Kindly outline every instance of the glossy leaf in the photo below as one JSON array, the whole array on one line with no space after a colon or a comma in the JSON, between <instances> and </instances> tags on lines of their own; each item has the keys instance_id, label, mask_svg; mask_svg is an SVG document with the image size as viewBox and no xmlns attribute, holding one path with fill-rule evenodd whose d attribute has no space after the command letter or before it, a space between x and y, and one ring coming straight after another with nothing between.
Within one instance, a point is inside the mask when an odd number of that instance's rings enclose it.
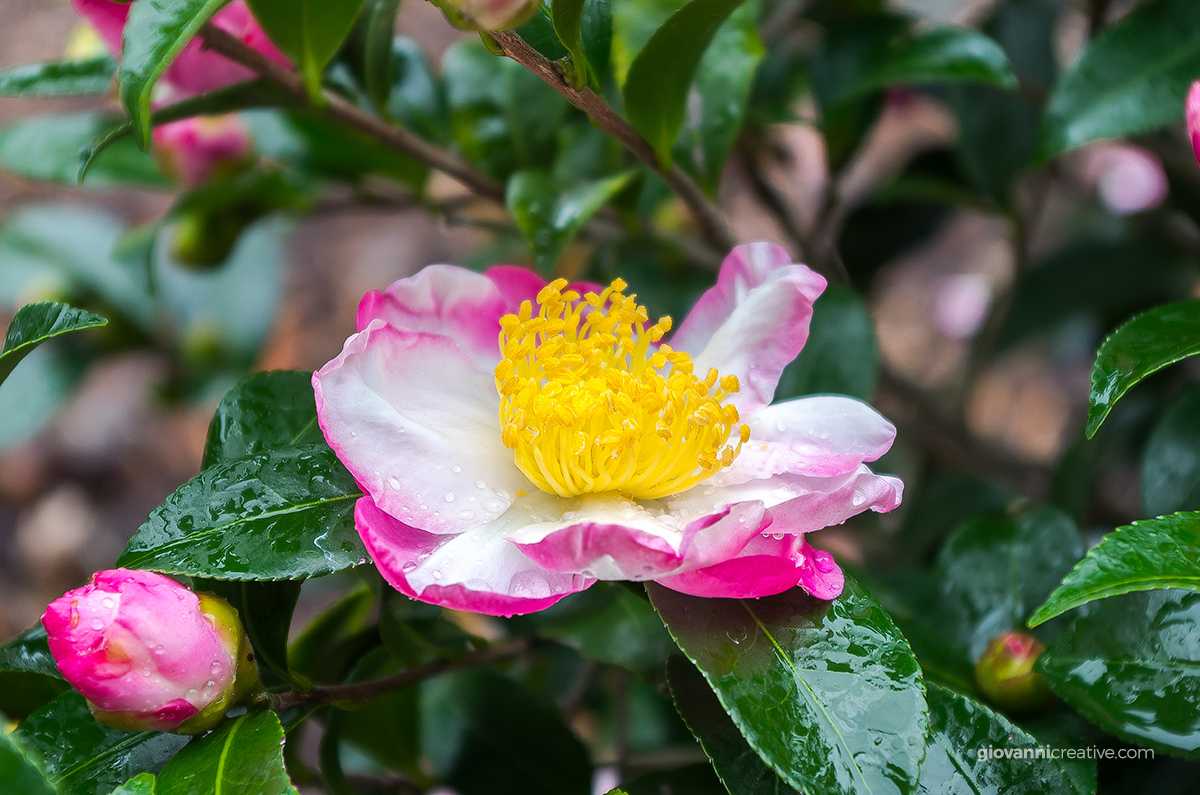
<instances>
[{"instance_id":1,"label":"glossy leaf","mask_svg":"<svg viewBox=\"0 0 1200 795\"><path fill-rule=\"evenodd\" d=\"M1141 473L1141 493L1144 516L1158 516L1179 511L1200 509L1200 387L1192 386L1163 413L1148 440L1143 453Z\"/></svg>"},{"instance_id":2,"label":"glossy leaf","mask_svg":"<svg viewBox=\"0 0 1200 795\"><path fill-rule=\"evenodd\" d=\"M613 40L613 11L610 0L584 0L583 15L581 25L581 36L583 49L588 61L590 75L594 78L596 85L602 87L607 77L612 58Z\"/></svg>"},{"instance_id":3,"label":"glossy leaf","mask_svg":"<svg viewBox=\"0 0 1200 795\"><path fill-rule=\"evenodd\" d=\"M137 776L112 792L111 795L156 795L157 783L156 777L148 773L144 773Z\"/></svg>"},{"instance_id":4,"label":"glossy leaf","mask_svg":"<svg viewBox=\"0 0 1200 795\"><path fill-rule=\"evenodd\" d=\"M10 641L0 648L0 672L19 672L36 674L57 679L62 679L48 646L46 630L39 622L33 627Z\"/></svg>"},{"instance_id":5,"label":"glossy leaf","mask_svg":"<svg viewBox=\"0 0 1200 795\"><path fill-rule=\"evenodd\" d=\"M24 633L12 639L0 649L0 712L15 720L22 720L35 711L43 707L69 688L59 672L47 644L45 631L40 623Z\"/></svg>"},{"instance_id":6,"label":"glossy leaf","mask_svg":"<svg viewBox=\"0 0 1200 795\"><path fill-rule=\"evenodd\" d=\"M720 27L744 0L693 0L675 13L656 31L631 64L624 85L626 115L631 123L655 148L661 164L670 164L672 146L683 124L689 91L702 57Z\"/></svg>"},{"instance_id":7,"label":"glossy leaf","mask_svg":"<svg viewBox=\"0 0 1200 795\"><path fill-rule=\"evenodd\" d=\"M74 61L53 61L20 65L0 70L0 97L29 97L36 98L101 95L107 92L117 68L116 60L106 55L90 59Z\"/></svg>"},{"instance_id":8,"label":"glossy leaf","mask_svg":"<svg viewBox=\"0 0 1200 795\"><path fill-rule=\"evenodd\" d=\"M13 736L42 761L43 769L61 795L108 795L116 787L143 772L154 773L161 769L174 754L188 742L188 738L157 732L129 732L102 726L92 718L84 698L74 691L61 695L18 727Z\"/></svg>"},{"instance_id":9,"label":"glossy leaf","mask_svg":"<svg viewBox=\"0 0 1200 795\"><path fill-rule=\"evenodd\" d=\"M1022 628L1032 611L1048 596L1084 553L1084 540L1070 517L1054 509L1036 508L1013 517L976 519L959 528L944 545L938 558L939 601L935 612L936 624L954 642L968 652L972 661L977 660L991 640L1007 631Z\"/></svg>"},{"instance_id":10,"label":"glossy leaf","mask_svg":"<svg viewBox=\"0 0 1200 795\"><path fill-rule=\"evenodd\" d=\"M780 778L749 745L723 707L701 673L687 659L673 654L667 661L667 679L677 708L690 729L702 746L727 790L733 795L798 795L797 791L783 782Z\"/></svg>"},{"instance_id":11,"label":"glossy leaf","mask_svg":"<svg viewBox=\"0 0 1200 795\"><path fill-rule=\"evenodd\" d=\"M151 136L151 97L157 81L184 47L208 20L230 0L139 0L131 5L123 34L123 46L118 80L121 99L133 123L136 138L143 147L149 147Z\"/></svg>"},{"instance_id":12,"label":"glossy leaf","mask_svg":"<svg viewBox=\"0 0 1200 795\"><path fill-rule=\"evenodd\" d=\"M324 438L318 424L310 372L285 370L256 373L241 381L223 397L210 424L202 466L207 468L216 464L283 448L321 443Z\"/></svg>"},{"instance_id":13,"label":"glossy leaf","mask_svg":"<svg viewBox=\"0 0 1200 795\"><path fill-rule=\"evenodd\" d=\"M552 176L544 171L518 171L509 178L505 199L509 210L532 251L535 263L542 273L549 274L567 246L587 221L594 215L630 182L636 172L628 172L606 179L581 185L566 191L560 191Z\"/></svg>"},{"instance_id":14,"label":"glossy leaf","mask_svg":"<svg viewBox=\"0 0 1200 795\"><path fill-rule=\"evenodd\" d=\"M588 64L581 37L581 32L586 0L558 0L550 6L550 14L556 34L571 56L571 62L573 73L572 86L579 90L588 84Z\"/></svg>"},{"instance_id":15,"label":"glossy leaf","mask_svg":"<svg viewBox=\"0 0 1200 795\"><path fill-rule=\"evenodd\" d=\"M356 32L352 40L356 57L356 70L364 88L378 108L386 106L396 75L394 46L396 21L401 0L366 0L363 4L356 25Z\"/></svg>"},{"instance_id":16,"label":"glossy leaf","mask_svg":"<svg viewBox=\"0 0 1200 795\"><path fill-rule=\"evenodd\" d=\"M361 564L367 558L353 523L353 507L361 492L329 448L323 444L269 452L236 460L206 469L171 495L138 530L117 562L120 566L225 580L261 580L296 579L330 573Z\"/></svg>"},{"instance_id":17,"label":"glossy leaf","mask_svg":"<svg viewBox=\"0 0 1200 795\"><path fill-rule=\"evenodd\" d=\"M897 84L971 82L990 84L1005 89L1016 89L1018 81L1004 49L994 40L985 34L959 27L945 26L931 29L909 40L904 40L888 49L880 65L860 77L846 95L864 93Z\"/></svg>"},{"instance_id":18,"label":"glossy leaf","mask_svg":"<svg viewBox=\"0 0 1200 795\"><path fill-rule=\"evenodd\" d=\"M674 770L646 773L622 784L622 788L609 793L609 795L727 795L727 790L715 774L711 766L706 764L695 764Z\"/></svg>"},{"instance_id":19,"label":"glossy leaf","mask_svg":"<svg viewBox=\"0 0 1200 795\"><path fill-rule=\"evenodd\" d=\"M124 128L121 122L93 112L33 116L17 120L0 128L0 168L31 179L79 185L79 153ZM169 183L150 154L139 149L131 137L119 136L112 144L96 155L88 171L84 187L95 188L118 186L168 187Z\"/></svg>"},{"instance_id":20,"label":"glossy leaf","mask_svg":"<svg viewBox=\"0 0 1200 795\"><path fill-rule=\"evenodd\" d=\"M215 731L194 741L176 755L158 776L156 795L298 795L285 770L283 756L283 729L275 712L267 711L243 715L223 725Z\"/></svg>"},{"instance_id":21,"label":"glossy leaf","mask_svg":"<svg viewBox=\"0 0 1200 795\"><path fill-rule=\"evenodd\" d=\"M348 35L365 0L247 0L248 5L270 38L296 65L314 102L319 100L323 70L337 52Z\"/></svg>"},{"instance_id":22,"label":"glossy leaf","mask_svg":"<svg viewBox=\"0 0 1200 795\"><path fill-rule=\"evenodd\" d=\"M1093 39L1073 66L1060 79L1049 102L1040 143L1041 158L1048 158L1091 141L1149 132L1180 120L1187 89L1200 73L1200 6L1190 0L1164 0L1143 5Z\"/></svg>"},{"instance_id":23,"label":"glossy leaf","mask_svg":"<svg viewBox=\"0 0 1200 795\"><path fill-rule=\"evenodd\" d=\"M730 600L691 597L649 583L651 600L681 649L699 668L736 725L757 753L791 786L810 795L834 793L908 793L914 787L924 750L927 716L919 665L881 605L849 578L842 596L830 602L814 599L798 589L760 600Z\"/></svg>"},{"instance_id":24,"label":"glossy leaf","mask_svg":"<svg viewBox=\"0 0 1200 795\"><path fill-rule=\"evenodd\" d=\"M1053 691L1090 721L1124 740L1165 753L1192 759L1200 758L1200 593L1162 589L1118 596L1101 601L1094 611L1072 623L1040 657L1036 668Z\"/></svg>"},{"instance_id":25,"label":"glossy leaf","mask_svg":"<svg viewBox=\"0 0 1200 795\"><path fill-rule=\"evenodd\" d=\"M1036 626L1065 612L1093 601L1132 592L1159 589L1174 589L1200 591L1200 513L1188 512L1139 521L1111 532L1081 560L1029 619L1029 626Z\"/></svg>"},{"instance_id":26,"label":"glossy leaf","mask_svg":"<svg viewBox=\"0 0 1200 795\"><path fill-rule=\"evenodd\" d=\"M926 755L917 792L921 795L977 795L981 793L1002 793L1006 795L1041 795L1045 793L1057 793L1061 795L1091 795L1095 788L1084 789L1072 779L1063 760L1045 758L1046 749L1037 739L980 703L935 685L930 685L927 694L930 713L930 729ZM984 759L979 754L993 749L1001 753L1013 754L1015 758ZM1042 758L1035 758L1040 751Z\"/></svg>"},{"instance_id":27,"label":"glossy leaf","mask_svg":"<svg viewBox=\"0 0 1200 795\"><path fill-rule=\"evenodd\" d=\"M639 597L617 583L600 582L583 592L568 597L552 607L535 615L537 633L540 637L556 640L571 646L588 658L626 667L640 673L661 675L662 667L668 655L675 647L661 620L646 599Z\"/></svg>"},{"instance_id":28,"label":"glossy leaf","mask_svg":"<svg viewBox=\"0 0 1200 795\"><path fill-rule=\"evenodd\" d=\"M776 391L776 401L811 394L845 394L868 401L874 393L879 374L880 354L873 321L863 300L854 289L835 286L828 289L815 304L808 340L797 358L785 368Z\"/></svg>"},{"instance_id":29,"label":"glossy leaf","mask_svg":"<svg viewBox=\"0 0 1200 795\"><path fill-rule=\"evenodd\" d=\"M57 795L55 790L36 762L29 758L13 738L0 730L0 795Z\"/></svg>"},{"instance_id":30,"label":"glossy leaf","mask_svg":"<svg viewBox=\"0 0 1200 795\"><path fill-rule=\"evenodd\" d=\"M55 337L75 331L103 326L108 323L107 319L86 311L62 303L46 302L26 305L20 308L9 325L0 352L0 384L4 381L21 360L42 343Z\"/></svg>"},{"instance_id":31,"label":"glossy leaf","mask_svg":"<svg viewBox=\"0 0 1200 795\"><path fill-rule=\"evenodd\" d=\"M1093 436L1118 400L1135 384L1164 367L1200 352L1200 301L1189 301L1159 307L1136 317L1124 324L1106 339L1100 349L1092 372L1087 428L1088 438Z\"/></svg>"}]
</instances>

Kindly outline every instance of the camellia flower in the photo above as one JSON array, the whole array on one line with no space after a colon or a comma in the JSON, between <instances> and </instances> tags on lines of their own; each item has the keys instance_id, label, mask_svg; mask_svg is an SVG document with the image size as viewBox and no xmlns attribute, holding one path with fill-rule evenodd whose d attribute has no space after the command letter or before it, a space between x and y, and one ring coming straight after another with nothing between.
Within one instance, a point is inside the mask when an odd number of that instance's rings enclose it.
<instances>
[{"instance_id":1,"label":"camellia flower","mask_svg":"<svg viewBox=\"0 0 1200 795\"><path fill-rule=\"evenodd\" d=\"M1190 140L1196 157L1200 162L1200 79L1192 84L1187 97L1185 107L1185 119Z\"/></svg>"},{"instance_id":2,"label":"camellia flower","mask_svg":"<svg viewBox=\"0 0 1200 795\"><path fill-rule=\"evenodd\" d=\"M215 177L228 177L240 172L252 163L254 146L250 132L235 113L217 116L200 116L160 125L153 130L154 153L164 171L178 182L189 187L196 187Z\"/></svg>"},{"instance_id":3,"label":"camellia flower","mask_svg":"<svg viewBox=\"0 0 1200 795\"><path fill-rule=\"evenodd\" d=\"M119 569L96 573L88 585L65 594L48 606L42 618L51 652L63 677L86 698L98 722L126 730L156 730L192 734L208 730L221 720L227 710L248 696L258 685L258 674L236 610L215 595L194 593L168 576L150 572Z\"/></svg>"},{"instance_id":4,"label":"camellia flower","mask_svg":"<svg viewBox=\"0 0 1200 795\"><path fill-rule=\"evenodd\" d=\"M313 379L320 422L326 438L366 492L356 505L356 526L382 575L398 590L420 600L472 612L506 615L537 611L599 580L653 580L678 591L703 596L744 598L776 594L797 585L821 599L838 596L845 580L831 555L808 546L803 535L867 510L888 511L899 505L902 483L865 467L891 447L895 428L870 407L848 397L818 396L771 404L778 377L807 339L813 303L825 287L824 279L771 244L740 245L724 262L717 280L671 337L668 317L653 324L619 279L606 289L550 283L523 269L502 266L481 274L450 266L433 266L362 299L356 333Z\"/></svg>"}]
</instances>

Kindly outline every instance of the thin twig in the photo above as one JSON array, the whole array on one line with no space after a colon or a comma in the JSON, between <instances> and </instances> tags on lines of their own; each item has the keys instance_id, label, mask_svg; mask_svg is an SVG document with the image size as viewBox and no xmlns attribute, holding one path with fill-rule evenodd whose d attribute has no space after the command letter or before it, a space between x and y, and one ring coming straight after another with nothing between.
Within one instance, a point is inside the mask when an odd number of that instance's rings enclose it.
<instances>
[{"instance_id":1,"label":"thin twig","mask_svg":"<svg viewBox=\"0 0 1200 795\"><path fill-rule=\"evenodd\" d=\"M340 702L366 702L378 697L407 687L438 675L484 665L521 654L533 648L537 641L528 637L497 644L481 650L466 653L453 660L440 660L412 667L391 675L373 680L337 685L317 686L307 693L289 692L270 696L271 708L278 711L308 704L326 704Z\"/></svg>"},{"instance_id":2,"label":"thin twig","mask_svg":"<svg viewBox=\"0 0 1200 795\"><path fill-rule=\"evenodd\" d=\"M455 154L432 144L406 130L394 127L382 119L365 112L337 94L327 90L321 93L325 106L322 110L333 118L365 133L388 146L456 179L477 194L502 202L505 197L504 187L476 170L467 162ZM225 31L211 24L206 24L198 34L205 46L246 67L298 97L307 100L308 96L302 79L299 75L277 63Z\"/></svg>"},{"instance_id":3,"label":"thin twig","mask_svg":"<svg viewBox=\"0 0 1200 795\"><path fill-rule=\"evenodd\" d=\"M490 34L508 57L519 63L556 90L575 106L586 113L600 129L618 141L661 176L692 211L709 243L722 250L729 250L737 243L718 207L710 202L693 180L676 165L668 170L661 169L654 147L598 95L589 89L577 90L570 86L552 62L536 51L512 31L497 31Z\"/></svg>"}]
</instances>

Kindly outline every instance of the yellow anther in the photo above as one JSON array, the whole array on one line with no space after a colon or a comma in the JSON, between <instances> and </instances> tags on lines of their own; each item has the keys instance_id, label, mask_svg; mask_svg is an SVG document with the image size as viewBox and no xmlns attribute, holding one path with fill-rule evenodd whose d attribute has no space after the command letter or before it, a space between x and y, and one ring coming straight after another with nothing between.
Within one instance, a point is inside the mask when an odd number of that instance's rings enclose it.
<instances>
[{"instance_id":1,"label":"yellow anther","mask_svg":"<svg viewBox=\"0 0 1200 795\"><path fill-rule=\"evenodd\" d=\"M502 318L499 348L503 358L495 370L503 443L514 451L516 465L541 489L564 497L608 491L639 499L654 499L685 491L732 462L749 436L748 426L739 426L737 409L722 400L739 390L737 379L709 369L703 380L693 375L693 364L688 354L659 343L672 326L668 316L649 326L647 310L623 292L627 284L619 278L599 294L563 291L567 283L559 278L539 291L537 315L527 300L516 313Z\"/></svg>"}]
</instances>

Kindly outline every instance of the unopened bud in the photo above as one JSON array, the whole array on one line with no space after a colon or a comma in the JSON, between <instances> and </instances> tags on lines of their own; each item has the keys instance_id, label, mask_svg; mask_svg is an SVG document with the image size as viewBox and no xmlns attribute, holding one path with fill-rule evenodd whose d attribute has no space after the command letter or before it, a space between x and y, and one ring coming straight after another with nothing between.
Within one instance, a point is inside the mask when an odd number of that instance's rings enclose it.
<instances>
[{"instance_id":1,"label":"unopened bud","mask_svg":"<svg viewBox=\"0 0 1200 795\"><path fill-rule=\"evenodd\" d=\"M1012 713L1028 713L1043 709L1052 702L1053 695L1040 676L1034 670L1034 664L1045 648L1036 639L1026 633L1013 631L1002 635L991 642L976 665L975 674L977 686L987 699L1005 711Z\"/></svg>"},{"instance_id":2,"label":"unopened bud","mask_svg":"<svg viewBox=\"0 0 1200 795\"><path fill-rule=\"evenodd\" d=\"M228 208L198 208L183 210L177 213L171 231L171 254L178 263L199 270L212 270L227 261L246 227L260 216L262 211L248 210L243 213L240 205Z\"/></svg>"},{"instance_id":3,"label":"unopened bud","mask_svg":"<svg viewBox=\"0 0 1200 795\"><path fill-rule=\"evenodd\" d=\"M196 187L212 179L229 178L243 171L253 163L253 138L239 117L233 114L216 116L200 116L160 125L153 132L154 152L165 174L187 187Z\"/></svg>"},{"instance_id":4,"label":"unopened bud","mask_svg":"<svg viewBox=\"0 0 1200 795\"><path fill-rule=\"evenodd\" d=\"M433 0L443 11L449 21L457 27L480 31L504 30L519 27L529 21L542 5L542 0Z\"/></svg>"},{"instance_id":5,"label":"unopened bud","mask_svg":"<svg viewBox=\"0 0 1200 795\"><path fill-rule=\"evenodd\" d=\"M222 720L226 711L246 698L259 687L257 669L236 610L215 595L197 594L162 574L121 569L97 572L88 585L69 592L50 604L42 618L52 655L65 680L85 697L98 722L125 730L157 730L193 735L210 729Z\"/></svg>"}]
</instances>

